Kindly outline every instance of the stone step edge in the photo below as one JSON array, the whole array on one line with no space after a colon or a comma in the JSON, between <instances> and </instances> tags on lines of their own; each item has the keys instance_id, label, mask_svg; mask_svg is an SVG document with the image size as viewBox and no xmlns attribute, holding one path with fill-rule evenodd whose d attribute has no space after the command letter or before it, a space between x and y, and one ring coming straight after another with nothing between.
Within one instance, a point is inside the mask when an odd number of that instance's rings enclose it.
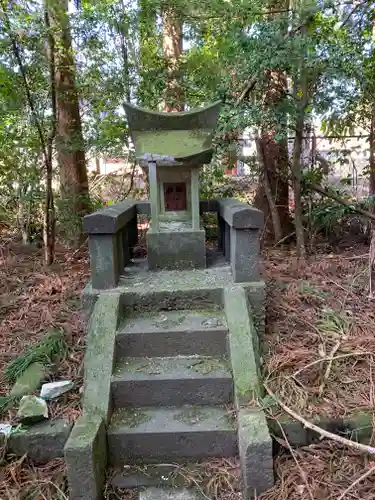
<instances>
[{"instance_id":1,"label":"stone step edge","mask_svg":"<svg viewBox=\"0 0 375 500\"><path fill-rule=\"evenodd\" d=\"M116 434L142 435L145 434L170 434L196 432L227 431L236 431L236 425L233 417L234 413L233 409L228 406L219 405L215 406L209 405L184 405L180 406L128 407L116 410L113 414L107 430L107 435ZM210 422L210 427L207 429L202 428L201 424ZM165 425L159 431L157 424Z\"/></svg>"},{"instance_id":2,"label":"stone step edge","mask_svg":"<svg viewBox=\"0 0 375 500\"><path fill-rule=\"evenodd\" d=\"M202 472L204 466L207 462L207 459L202 461L192 461L181 464L148 463L146 462L139 466L134 465L130 466L127 465L122 468L116 468L109 471L111 479L111 487L121 489L134 489L154 487L161 488L186 488L186 477L190 475L194 476L198 471ZM232 462L234 467L239 467L239 459L237 455L229 459L224 460ZM211 478L207 477L208 482Z\"/></svg>"},{"instance_id":3,"label":"stone step edge","mask_svg":"<svg viewBox=\"0 0 375 500\"><path fill-rule=\"evenodd\" d=\"M136 334L143 333L152 333L192 331L211 331L218 330L227 332L228 328L225 316L222 308L218 309L200 310L184 310L158 311L147 313L132 314L124 318L119 325L118 331L122 333ZM179 320L174 318L180 314ZM203 321L199 322L200 318Z\"/></svg>"},{"instance_id":4,"label":"stone step edge","mask_svg":"<svg viewBox=\"0 0 375 500\"><path fill-rule=\"evenodd\" d=\"M136 357L122 358L116 363L111 378L111 382L134 381L156 380L161 381L175 379L193 379L195 380L216 378L221 379L233 377L229 360L223 356L222 357L214 356L190 355L185 356L179 355L180 356L152 357Z\"/></svg>"}]
</instances>

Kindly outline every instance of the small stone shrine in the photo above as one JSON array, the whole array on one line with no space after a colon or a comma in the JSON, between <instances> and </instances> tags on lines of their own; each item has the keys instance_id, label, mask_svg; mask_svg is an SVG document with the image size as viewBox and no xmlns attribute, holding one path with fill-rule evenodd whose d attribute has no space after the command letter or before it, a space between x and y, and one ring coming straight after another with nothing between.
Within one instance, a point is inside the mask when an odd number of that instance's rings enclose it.
<instances>
[{"instance_id":1,"label":"small stone shrine","mask_svg":"<svg viewBox=\"0 0 375 500\"><path fill-rule=\"evenodd\" d=\"M204 268L206 264L205 233L200 224L199 173L199 168L210 162L212 155L212 140L221 105L218 101L210 106L188 112L170 113L149 111L126 103L125 108L131 135L135 147L137 160L141 167L148 170L151 211L151 222L147 237L149 269L177 269Z\"/></svg>"}]
</instances>

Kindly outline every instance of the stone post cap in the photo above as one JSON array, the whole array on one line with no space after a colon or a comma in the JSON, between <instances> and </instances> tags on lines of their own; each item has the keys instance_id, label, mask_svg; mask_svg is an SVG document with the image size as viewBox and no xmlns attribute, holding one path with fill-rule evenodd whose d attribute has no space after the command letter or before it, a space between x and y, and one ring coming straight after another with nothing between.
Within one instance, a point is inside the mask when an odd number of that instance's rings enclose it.
<instances>
[{"instance_id":1,"label":"stone post cap","mask_svg":"<svg viewBox=\"0 0 375 500\"><path fill-rule=\"evenodd\" d=\"M236 229L261 229L264 224L264 216L263 212L253 207L234 198L218 198L219 209L219 213L230 226Z\"/></svg>"},{"instance_id":2,"label":"stone post cap","mask_svg":"<svg viewBox=\"0 0 375 500\"><path fill-rule=\"evenodd\" d=\"M125 226L131 219L137 215L136 207L137 203L136 200L126 200L117 204L106 207L84 217L83 222L83 228L85 233L92 234L115 234Z\"/></svg>"},{"instance_id":3,"label":"stone post cap","mask_svg":"<svg viewBox=\"0 0 375 500\"><path fill-rule=\"evenodd\" d=\"M145 153L143 156L143 160L147 161L148 162L155 162L162 161L172 163L177 163L174 157L168 155L154 154L149 153Z\"/></svg>"}]
</instances>

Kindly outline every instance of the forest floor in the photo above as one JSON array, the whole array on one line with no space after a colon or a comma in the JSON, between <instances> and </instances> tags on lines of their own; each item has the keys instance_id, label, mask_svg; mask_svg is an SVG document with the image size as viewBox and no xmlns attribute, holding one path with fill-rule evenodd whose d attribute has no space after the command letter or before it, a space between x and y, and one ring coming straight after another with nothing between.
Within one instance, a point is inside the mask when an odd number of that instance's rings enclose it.
<instances>
[{"instance_id":1,"label":"forest floor","mask_svg":"<svg viewBox=\"0 0 375 500\"><path fill-rule=\"evenodd\" d=\"M0 281L1 285L0 302L0 396L6 396L10 389L8 380L3 376L5 366L24 352L27 347L40 341L46 333L52 330L62 330L68 346L68 356L52 367L51 380L73 380L76 390L70 392L58 402L49 405L50 417L54 419L64 417L73 420L80 414L80 397L79 390L82 384L81 378L84 349L84 337L85 319L80 310L80 293L88 279L89 269L87 253L83 248L78 252L69 251L62 247L57 247L55 263L47 269L43 262L43 251L31 247L26 247L10 237L1 239L0 248ZM3 421L13 422L14 411L10 411Z\"/></svg>"},{"instance_id":2,"label":"forest floor","mask_svg":"<svg viewBox=\"0 0 375 500\"><path fill-rule=\"evenodd\" d=\"M375 313L368 295L367 258L368 247L357 245L335 253L320 252L309 258L308 264L301 268L291 250L267 250L264 254L268 284L265 367L268 384L282 401L307 418L319 415L342 416L358 408L373 411L374 389L372 352L375 357L375 339L373 328ZM64 328L69 346L69 353L65 360L57 366L53 377L74 379L77 389L51 407L51 418L64 416L74 420L80 413L79 399L82 382L85 319L79 311L79 295L88 277L88 260L84 249L75 253L59 247L55 264L49 270L43 266L42 251L26 249L12 240L0 242L0 371L28 345L40 340L49 328ZM368 457L335 443L324 441L319 444L294 450L294 457L289 453L287 443L280 442L281 450L275 461L277 478L275 486L257 500L325 500L374 499L375 473L364 478L342 496L346 489L375 465ZM0 448L0 500L57 500L68 499L67 486L63 460L58 459L37 468L25 457L17 459L4 455ZM223 500L240 500L238 462L212 461L201 466L213 480L207 486L207 497ZM107 489L105 500L133 500L133 493ZM0 379L0 394L6 394L9 388L5 380ZM196 477L186 479L192 485L200 485L199 472ZM324 358L342 356L329 364ZM12 421L14 414L10 413L7 418Z\"/></svg>"}]
</instances>

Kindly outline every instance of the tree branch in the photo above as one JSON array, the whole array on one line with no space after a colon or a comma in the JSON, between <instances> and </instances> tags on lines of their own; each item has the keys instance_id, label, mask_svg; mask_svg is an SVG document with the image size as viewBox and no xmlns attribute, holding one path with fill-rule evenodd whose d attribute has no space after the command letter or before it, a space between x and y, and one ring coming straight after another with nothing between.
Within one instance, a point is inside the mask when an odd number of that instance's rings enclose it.
<instances>
[{"instance_id":1,"label":"tree branch","mask_svg":"<svg viewBox=\"0 0 375 500\"><path fill-rule=\"evenodd\" d=\"M282 402L272 391L267 385L268 384L264 383L264 387L267 393L274 399L275 403L296 420L303 424L304 427L312 430L317 433L321 436L332 440L343 445L348 447L353 448L360 452L372 455L375 455L375 448L361 443L350 440L346 438L330 432L310 422L297 413Z\"/></svg>"},{"instance_id":2,"label":"tree branch","mask_svg":"<svg viewBox=\"0 0 375 500\"><path fill-rule=\"evenodd\" d=\"M353 205L346 201L338 195L322 187L312 183L307 183L308 187L314 191L334 200L340 204L348 208L354 212L359 214L371 220L375 221L375 215L369 212L353 206Z\"/></svg>"}]
</instances>

